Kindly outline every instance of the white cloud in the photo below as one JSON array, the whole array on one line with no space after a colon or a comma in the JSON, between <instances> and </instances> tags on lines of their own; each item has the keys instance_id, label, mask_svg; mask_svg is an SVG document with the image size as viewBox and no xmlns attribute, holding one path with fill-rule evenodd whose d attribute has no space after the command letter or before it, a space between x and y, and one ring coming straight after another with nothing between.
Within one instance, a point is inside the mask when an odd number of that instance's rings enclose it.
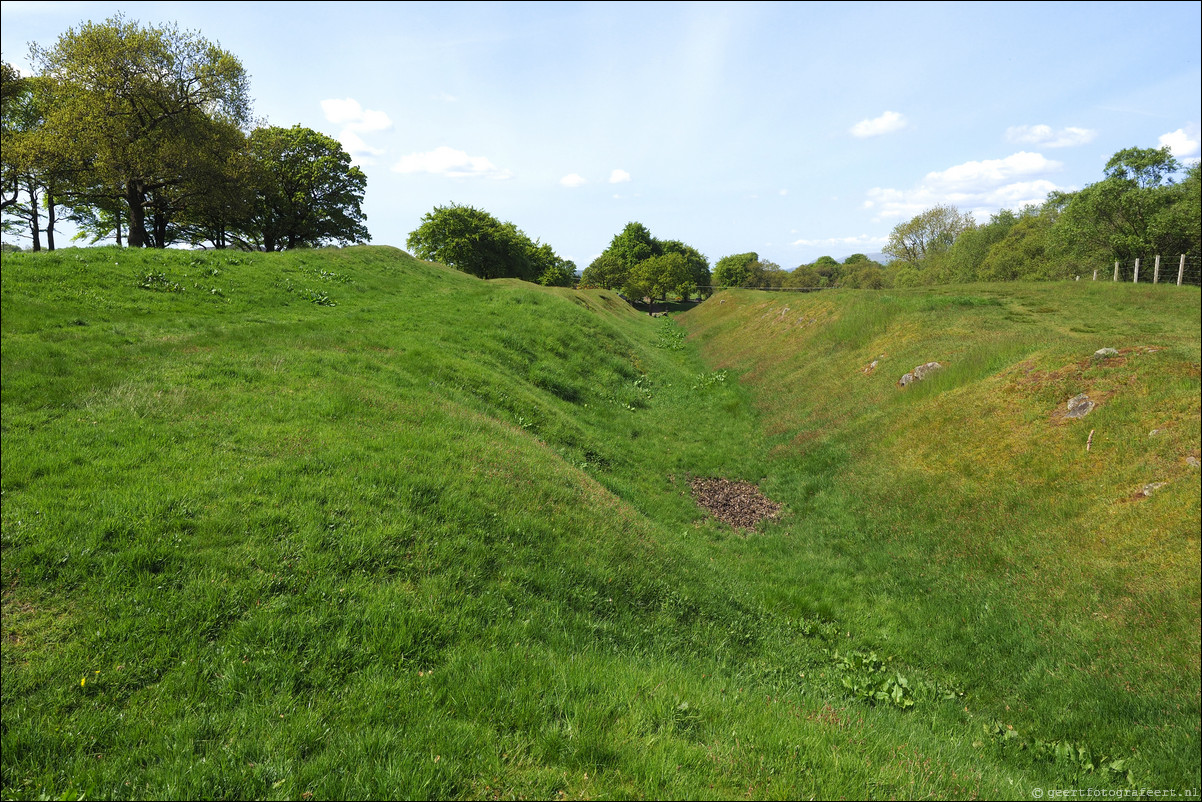
<instances>
[{"instance_id":1,"label":"white cloud","mask_svg":"<svg viewBox=\"0 0 1202 802\"><path fill-rule=\"evenodd\" d=\"M886 110L881 116L871 119L862 120L851 127L850 133L857 138L864 138L891 133L906 127L907 122L901 113Z\"/></svg>"},{"instance_id":2,"label":"white cloud","mask_svg":"<svg viewBox=\"0 0 1202 802\"><path fill-rule=\"evenodd\" d=\"M1097 131L1078 127L1068 127L1056 132L1048 125L1023 125L1009 127L1006 131L1005 138L1011 143L1037 146L1051 148L1079 146L1090 142L1097 136Z\"/></svg>"},{"instance_id":3,"label":"white cloud","mask_svg":"<svg viewBox=\"0 0 1202 802\"><path fill-rule=\"evenodd\" d=\"M476 177L496 179L507 179L513 176L512 171L495 167L488 158L470 156L465 152L445 146L440 146L432 151L406 155L392 167L393 171L403 173L429 173L454 178Z\"/></svg>"},{"instance_id":4,"label":"white cloud","mask_svg":"<svg viewBox=\"0 0 1202 802\"><path fill-rule=\"evenodd\" d=\"M609 180L611 184L630 182L632 178L630 173L621 169L614 169L611 173Z\"/></svg>"},{"instance_id":5,"label":"white cloud","mask_svg":"<svg viewBox=\"0 0 1202 802\"><path fill-rule=\"evenodd\" d=\"M351 158L352 164L363 166L373 164L374 158L384 154L384 150L370 146L357 134L349 129L344 129L339 136L339 140L343 148Z\"/></svg>"},{"instance_id":6,"label":"white cloud","mask_svg":"<svg viewBox=\"0 0 1202 802\"><path fill-rule=\"evenodd\" d=\"M392 128L392 123L387 114L381 111L363 109L359 102L351 98L322 100L320 104L327 121L342 126L338 139L352 159L352 163L359 165L368 165L374 163L374 157L382 155L385 151L367 144L358 134L384 131Z\"/></svg>"},{"instance_id":7,"label":"white cloud","mask_svg":"<svg viewBox=\"0 0 1202 802\"><path fill-rule=\"evenodd\" d=\"M788 195L788 189L781 189L778 194L783 197Z\"/></svg>"},{"instance_id":8,"label":"white cloud","mask_svg":"<svg viewBox=\"0 0 1202 802\"><path fill-rule=\"evenodd\" d=\"M1169 133L1160 136L1158 142L1161 147L1168 146L1173 156L1180 159L1198 156L1200 147L1199 130L1197 124L1191 124L1185 128L1181 128Z\"/></svg>"},{"instance_id":9,"label":"white cloud","mask_svg":"<svg viewBox=\"0 0 1202 802\"><path fill-rule=\"evenodd\" d=\"M917 186L906 190L876 187L869 190L863 207L876 212L875 220L907 219L930 207L941 204L949 204L978 213L1004 208L1019 209L1024 205L1043 203L1048 193L1060 188L1045 176L1061 169L1062 163L1046 159L1041 154L1022 151L1002 159L972 161L927 174Z\"/></svg>"},{"instance_id":10,"label":"white cloud","mask_svg":"<svg viewBox=\"0 0 1202 802\"><path fill-rule=\"evenodd\" d=\"M1042 154L1022 151L1002 159L972 161L937 172L928 173L923 183L948 192L978 192L987 187L997 186L1021 177L1044 174L1058 170L1062 167L1061 163L1046 159Z\"/></svg>"},{"instance_id":11,"label":"white cloud","mask_svg":"<svg viewBox=\"0 0 1202 802\"><path fill-rule=\"evenodd\" d=\"M389 130L392 126L392 122L386 113L382 111L363 109L359 102L351 98L344 99L327 99L321 101L321 106L327 120L338 125L342 125L347 130L358 132L371 132Z\"/></svg>"},{"instance_id":12,"label":"white cloud","mask_svg":"<svg viewBox=\"0 0 1202 802\"><path fill-rule=\"evenodd\" d=\"M573 188L581 186L587 183L588 180L578 174L572 173L561 178L559 183L564 186Z\"/></svg>"},{"instance_id":13,"label":"white cloud","mask_svg":"<svg viewBox=\"0 0 1202 802\"><path fill-rule=\"evenodd\" d=\"M793 241L793 245L809 247L820 247L824 248L831 247L850 246L854 247L861 246L882 246L888 242L888 236L857 235L849 237L838 237L812 240L808 239L800 239Z\"/></svg>"}]
</instances>

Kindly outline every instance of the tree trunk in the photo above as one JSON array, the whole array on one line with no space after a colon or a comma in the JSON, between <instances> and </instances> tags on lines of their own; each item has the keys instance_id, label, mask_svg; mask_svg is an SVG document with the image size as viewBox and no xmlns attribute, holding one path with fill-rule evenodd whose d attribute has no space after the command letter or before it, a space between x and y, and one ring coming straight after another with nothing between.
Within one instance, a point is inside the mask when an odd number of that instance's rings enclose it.
<instances>
[{"instance_id":1,"label":"tree trunk","mask_svg":"<svg viewBox=\"0 0 1202 802\"><path fill-rule=\"evenodd\" d=\"M130 211L130 217L128 229L128 245L132 248L139 248L146 247L148 238L145 228L145 212L144 205L146 193L143 182L132 178L126 184L126 198Z\"/></svg>"},{"instance_id":2,"label":"tree trunk","mask_svg":"<svg viewBox=\"0 0 1202 802\"><path fill-rule=\"evenodd\" d=\"M41 232L40 223L40 216L38 210L38 197L37 186L34 178L30 175L27 180L27 189L29 197L29 216L28 218L32 240L32 251L37 252L42 249L40 236Z\"/></svg>"},{"instance_id":3,"label":"tree trunk","mask_svg":"<svg viewBox=\"0 0 1202 802\"><path fill-rule=\"evenodd\" d=\"M47 210L47 223L46 230L48 251L55 251L55 244L54 237L56 221L55 204L55 199L51 189L47 187L45 195Z\"/></svg>"},{"instance_id":4,"label":"tree trunk","mask_svg":"<svg viewBox=\"0 0 1202 802\"><path fill-rule=\"evenodd\" d=\"M114 215L115 223L116 241L117 247L122 247L123 244L122 239L122 222L119 204L116 208Z\"/></svg>"}]
</instances>

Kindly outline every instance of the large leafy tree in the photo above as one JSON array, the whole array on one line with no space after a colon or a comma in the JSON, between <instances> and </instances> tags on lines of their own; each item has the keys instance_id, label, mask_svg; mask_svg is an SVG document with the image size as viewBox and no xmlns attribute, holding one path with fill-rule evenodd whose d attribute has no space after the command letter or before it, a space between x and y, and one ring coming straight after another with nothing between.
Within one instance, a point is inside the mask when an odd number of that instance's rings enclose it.
<instances>
[{"instance_id":1,"label":"large leafy tree","mask_svg":"<svg viewBox=\"0 0 1202 802\"><path fill-rule=\"evenodd\" d=\"M1168 222L1178 213L1170 210L1181 200L1189 200L1177 187L1173 177L1182 167L1167 148L1157 149L1128 148L1114 154L1105 167L1105 178L1069 196L1059 223L1058 232L1072 253L1081 261L1092 262L1115 259L1125 262L1159 253L1188 252L1181 248L1181 235L1188 232L1188 224L1182 230Z\"/></svg>"},{"instance_id":2,"label":"large leafy tree","mask_svg":"<svg viewBox=\"0 0 1202 802\"><path fill-rule=\"evenodd\" d=\"M19 183L20 165L14 154L14 146L23 126L23 106L29 90L27 79L21 76L18 70L7 62L1 62L0 67L0 161L2 161L2 173L0 173L0 208L5 209L17 203L20 195Z\"/></svg>"},{"instance_id":3,"label":"large leafy tree","mask_svg":"<svg viewBox=\"0 0 1202 802\"><path fill-rule=\"evenodd\" d=\"M366 177L360 168L351 165L349 156L337 140L297 124L291 128L271 127L255 129L248 138L252 175L251 180L255 196L251 221L246 227L253 244L269 251L308 247L334 242L342 244L370 241L361 206L366 186Z\"/></svg>"},{"instance_id":4,"label":"large leafy tree","mask_svg":"<svg viewBox=\"0 0 1202 802\"><path fill-rule=\"evenodd\" d=\"M748 287L756 273L751 266L759 261L758 253L753 252L730 255L721 258L716 263L713 270L713 281L716 286L723 287Z\"/></svg>"},{"instance_id":5,"label":"large leafy tree","mask_svg":"<svg viewBox=\"0 0 1202 802\"><path fill-rule=\"evenodd\" d=\"M1158 253L1169 255L1184 254L1195 261L1202 256L1202 165L1195 163L1188 169L1184 180L1166 189L1167 202L1152 215L1149 227L1150 238L1156 243Z\"/></svg>"},{"instance_id":6,"label":"large leafy tree","mask_svg":"<svg viewBox=\"0 0 1202 802\"><path fill-rule=\"evenodd\" d=\"M79 186L91 192L97 187L119 190L127 210L129 246L139 247L153 243L145 223L155 197L195 179L193 154L203 152L213 138L213 125L244 126L249 119L248 78L237 58L193 32L181 31L174 25L145 27L120 15L101 23L86 23L63 34L51 48L31 47L32 61L47 81L51 97L45 107L38 145L43 150L87 169L88 179L78 178Z\"/></svg>"},{"instance_id":7,"label":"large leafy tree","mask_svg":"<svg viewBox=\"0 0 1202 802\"><path fill-rule=\"evenodd\" d=\"M486 211L469 206L453 204L448 206L440 206L423 216L421 225L408 236L407 245L420 258L439 262L485 279L514 278L554 285L567 285L574 276L575 265L557 255L550 246L533 240L511 222L502 222Z\"/></svg>"},{"instance_id":8,"label":"large leafy tree","mask_svg":"<svg viewBox=\"0 0 1202 802\"><path fill-rule=\"evenodd\" d=\"M607 251L599 255L583 272L581 278L581 286L592 288L619 290L623 288L629 271L628 266L616 255Z\"/></svg>"},{"instance_id":9,"label":"large leafy tree","mask_svg":"<svg viewBox=\"0 0 1202 802\"><path fill-rule=\"evenodd\" d=\"M712 276L708 261L698 250L678 240L666 240L661 243L661 248L664 255L679 254L685 261L689 277L689 282L680 288L680 294L686 298L695 293L706 295L711 293Z\"/></svg>"},{"instance_id":10,"label":"large leafy tree","mask_svg":"<svg viewBox=\"0 0 1202 802\"><path fill-rule=\"evenodd\" d=\"M583 273L582 282L589 286L611 289L621 289L626 287L631 269L641 262L663 253L662 244L654 237L646 226L637 222L629 222L620 233L615 235L606 249Z\"/></svg>"},{"instance_id":11,"label":"large leafy tree","mask_svg":"<svg viewBox=\"0 0 1202 802\"><path fill-rule=\"evenodd\" d=\"M629 222L611 241L605 251L592 262L581 276L582 286L621 290L633 297L665 298L670 294L686 298L710 285L711 278L708 260L696 249L678 240L658 240L643 223ZM664 261L660 258L667 256L679 257ZM682 268L685 273L677 275Z\"/></svg>"},{"instance_id":12,"label":"large leafy tree","mask_svg":"<svg viewBox=\"0 0 1202 802\"><path fill-rule=\"evenodd\" d=\"M914 266L921 266L926 259L945 253L950 249L960 234L975 225L971 214L963 213L951 205L937 205L894 227L883 252L896 259Z\"/></svg>"},{"instance_id":13,"label":"large leafy tree","mask_svg":"<svg viewBox=\"0 0 1202 802\"><path fill-rule=\"evenodd\" d=\"M627 280L626 291L631 297L666 300L669 295L683 296L694 288L687 259L681 253L666 253L643 260L630 269Z\"/></svg>"}]
</instances>

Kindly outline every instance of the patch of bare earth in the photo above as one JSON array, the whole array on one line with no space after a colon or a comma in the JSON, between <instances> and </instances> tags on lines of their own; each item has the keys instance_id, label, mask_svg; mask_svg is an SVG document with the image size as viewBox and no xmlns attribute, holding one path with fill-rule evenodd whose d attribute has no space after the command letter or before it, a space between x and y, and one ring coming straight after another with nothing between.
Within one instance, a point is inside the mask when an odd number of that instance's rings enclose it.
<instances>
[{"instance_id":1,"label":"patch of bare earth","mask_svg":"<svg viewBox=\"0 0 1202 802\"><path fill-rule=\"evenodd\" d=\"M777 517L781 507L763 495L756 486L749 483L718 478L696 478L690 484L696 502L720 520L737 529L753 530L760 521Z\"/></svg>"}]
</instances>

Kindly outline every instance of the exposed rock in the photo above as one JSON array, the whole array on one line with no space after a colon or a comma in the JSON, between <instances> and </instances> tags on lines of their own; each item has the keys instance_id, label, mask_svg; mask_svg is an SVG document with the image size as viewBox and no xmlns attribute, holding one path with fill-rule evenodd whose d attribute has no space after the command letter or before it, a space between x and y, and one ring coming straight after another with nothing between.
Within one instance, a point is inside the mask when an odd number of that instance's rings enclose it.
<instances>
[{"instance_id":1,"label":"exposed rock","mask_svg":"<svg viewBox=\"0 0 1202 802\"><path fill-rule=\"evenodd\" d=\"M1200 464L1198 459L1192 456L1188 456L1186 460L1187 465L1191 467L1199 467Z\"/></svg>"},{"instance_id":2,"label":"exposed rock","mask_svg":"<svg viewBox=\"0 0 1202 802\"><path fill-rule=\"evenodd\" d=\"M781 506L768 499L752 484L719 478L693 479L691 486L695 500L718 519L735 528L752 529L762 520L777 517Z\"/></svg>"},{"instance_id":3,"label":"exposed rock","mask_svg":"<svg viewBox=\"0 0 1202 802\"><path fill-rule=\"evenodd\" d=\"M1082 418L1090 412L1095 406L1094 402L1090 400L1086 394L1082 393L1074 397L1067 402L1067 410L1066 417L1072 419L1077 419Z\"/></svg>"},{"instance_id":4,"label":"exposed rock","mask_svg":"<svg viewBox=\"0 0 1202 802\"><path fill-rule=\"evenodd\" d=\"M1153 482L1147 484L1139 491L1139 495L1147 497L1157 490L1165 486L1166 482Z\"/></svg>"},{"instance_id":5,"label":"exposed rock","mask_svg":"<svg viewBox=\"0 0 1202 802\"><path fill-rule=\"evenodd\" d=\"M943 366L938 362L929 362L915 368L910 372L906 374L899 380L898 385L903 388L914 382L922 380L934 372L941 370Z\"/></svg>"},{"instance_id":6,"label":"exposed rock","mask_svg":"<svg viewBox=\"0 0 1202 802\"><path fill-rule=\"evenodd\" d=\"M1117 349L1107 347L1097 350L1094 354L1095 359L1103 359L1112 356L1117 356L1119 353Z\"/></svg>"},{"instance_id":7,"label":"exposed rock","mask_svg":"<svg viewBox=\"0 0 1202 802\"><path fill-rule=\"evenodd\" d=\"M874 372L877 367L879 363L879 358L878 360L874 360L861 371L865 374L869 375Z\"/></svg>"}]
</instances>

